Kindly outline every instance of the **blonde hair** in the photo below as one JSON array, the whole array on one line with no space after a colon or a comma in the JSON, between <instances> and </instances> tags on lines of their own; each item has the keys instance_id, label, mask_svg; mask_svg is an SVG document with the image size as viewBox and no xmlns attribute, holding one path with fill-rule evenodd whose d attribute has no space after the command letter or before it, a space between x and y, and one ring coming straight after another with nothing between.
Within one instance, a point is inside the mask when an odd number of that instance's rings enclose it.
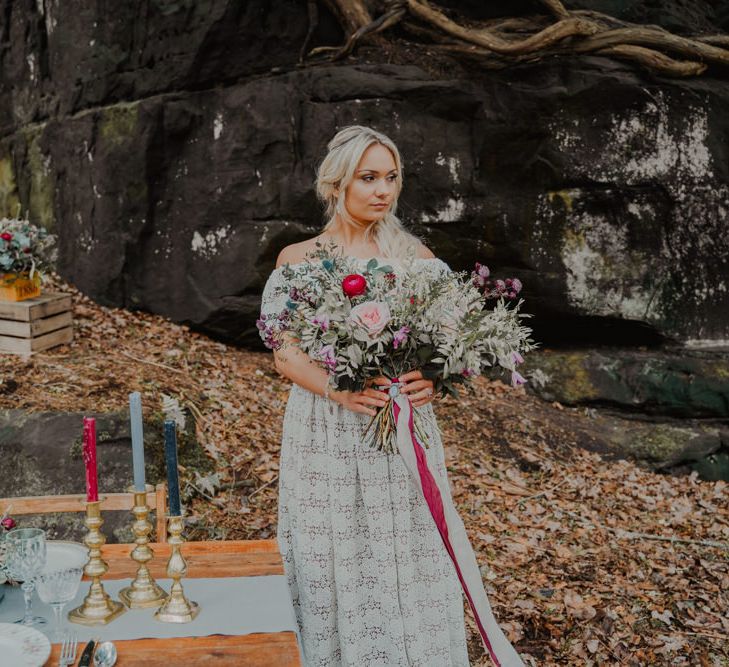
<instances>
[{"instance_id":1,"label":"blonde hair","mask_svg":"<svg viewBox=\"0 0 729 667\"><path fill-rule=\"evenodd\" d=\"M418 247L420 241L416 236L405 229L402 223L395 214L398 198L402 188L402 164L398 149L389 137L368 127L355 125L345 127L338 132L327 145L328 152L317 170L316 189L319 199L325 204L328 219L322 231L328 231L335 226L337 214L345 224L359 226L350 215L345 206L346 189L352 181L357 167L365 151L373 144L381 144L391 152L398 172L397 189L391 205L383 217L367 226L364 235L366 241L374 240L384 257L404 259Z\"/></svg>"}]
</instances>

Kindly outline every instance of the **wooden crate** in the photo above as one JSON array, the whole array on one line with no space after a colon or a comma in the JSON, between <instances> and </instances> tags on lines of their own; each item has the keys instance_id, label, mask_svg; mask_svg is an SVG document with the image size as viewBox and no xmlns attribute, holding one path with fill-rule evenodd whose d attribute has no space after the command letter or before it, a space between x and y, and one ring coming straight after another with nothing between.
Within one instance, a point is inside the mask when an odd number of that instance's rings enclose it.
<instances>
[{"instance_id":1,"label":"wooden crate","mask_svg":"<svg viewBox=\"0 0 729 667\"><path fill-rule=\"evenodd\" d=\"M0 301L0 352L29 356L46 349L71 342L73 337L71 296L63 293L48 293L38 297L18 302Z\"/></svg>"}]
</instances>

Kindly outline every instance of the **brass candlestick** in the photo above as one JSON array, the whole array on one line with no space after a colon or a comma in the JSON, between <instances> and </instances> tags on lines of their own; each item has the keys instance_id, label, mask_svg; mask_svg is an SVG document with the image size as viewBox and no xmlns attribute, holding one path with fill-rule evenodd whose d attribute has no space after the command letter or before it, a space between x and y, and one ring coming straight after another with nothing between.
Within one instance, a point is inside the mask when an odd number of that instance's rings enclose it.
<instances>
[{"instance_id":1,"label":"brass candlestick","mask_svg":"<svg viewBox=\"0 0 729 667\"><path fill-rule=\"evenodd\" d=\"M136 545L129 556L139 564L136 575L130 586L126 587L119 592L120 600L130 608L138 608L157 607L167 598L167 594L155 581L146 565L154 556L154 552L149 546L149 535L153 527L148 519L149 509L147 502L147 493L153 491L152 485L146 485L146 491L140 493L130 488L134 493L134 505L132 509L135 519L132 527L135 537Z\"/></svg>"},{"instance_id":2,"label":"brass candlestick","mask_svg":"<svg viewBox=\"0 0 729 667\"><path fill-rule=\"evenodd\" d=\"M179 580L187 574L187 564L181 553L181 546L184 540L181 536L183 529L183 520L181 516L168 516L168 523L169 542L172 550L167 566L167 574L173 581L168 598L155 614L155 618L163 622L184 623L192 621L199 612L199 605L195 602L189 601L184 594L183 587Z\"/></svg>"},{"instance_id":3,"label":"brass candlestick","mask_svg":"<svg viewBox=\"0 0 729 667\"><path fill-rule=\"evenodd\" d=\"M105 543L105 537L100 529L103 523L100 510L101 500L86 503L86 515L85 524L88 530L84 541L89 550L89 559L84 568L84 573L93 581L82 605L70 611L68 617L71 622L87 625L101 625L109 623L125 611L125 607L119 602L111 599L109 595L104 591L101 579L108 569L108 565L101 557L101 548Z\"/></svg>"}]
</instances>

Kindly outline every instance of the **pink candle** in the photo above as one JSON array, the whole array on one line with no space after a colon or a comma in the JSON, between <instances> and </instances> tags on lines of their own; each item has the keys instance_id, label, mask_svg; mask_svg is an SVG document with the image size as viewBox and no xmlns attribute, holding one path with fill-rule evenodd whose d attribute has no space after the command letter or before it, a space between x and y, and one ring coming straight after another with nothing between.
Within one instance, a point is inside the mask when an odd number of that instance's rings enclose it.
<instances>
[{"instance_id":1,"label":"pink candle","mask_svg":"<svg viewBox=\"0 0 729 667\"><path fill-rule=\"evenodd\" d=\"M83 424L83 457L85 465L86 480L87 502L93 502L98 501L97 467L95 419L84 417Z\"/></svg>"}]
</instances>

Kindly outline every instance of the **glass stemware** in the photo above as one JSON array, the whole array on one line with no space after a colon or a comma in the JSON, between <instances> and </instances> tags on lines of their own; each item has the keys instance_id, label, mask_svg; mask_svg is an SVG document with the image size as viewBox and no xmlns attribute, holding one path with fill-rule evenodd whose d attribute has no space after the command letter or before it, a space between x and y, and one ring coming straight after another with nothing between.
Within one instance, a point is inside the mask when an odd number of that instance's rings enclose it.
<instances>
[{"instance_id":1,"label":"glass stemware","mask_svg":"<svg viewBox=\"0 0 729 667\"><path fill-rule=\"evenodd\" d=\"M36 581L37 588L40 599L51 606L54 612L54 621L53 641L58 642L63 640L62 623L62 615L63 607L76 596L83 573L83 566L79 566L57 570L44 571L39 574Z\"/></svg>"},{"instance_id":2,"label":"glass stemware","mask_svg":"<svg viewBox=\"0 0 729 667\"><path fill-rule=\"evenodd\" d=\"M31 612L33 592L35 588L35 578L45 565L46 557L45 531L35 528L23 528L12 530L8 532L5 539L6 553L6 566L10 574L14 579L23 581L22 588L25 600L25 612L23 618L15 622L27 626L34 626L43 625L47 622L45 618L38 616L33 616Z\"/></svg>"}]
</instances>

